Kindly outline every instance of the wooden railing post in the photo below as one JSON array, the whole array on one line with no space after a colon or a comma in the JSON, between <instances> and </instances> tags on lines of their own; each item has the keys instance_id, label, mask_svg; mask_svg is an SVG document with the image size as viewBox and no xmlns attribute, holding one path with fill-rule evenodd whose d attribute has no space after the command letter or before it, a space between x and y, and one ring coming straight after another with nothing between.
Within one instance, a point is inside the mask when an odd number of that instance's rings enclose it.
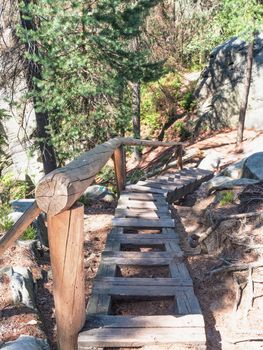
<instances>
[{"instance_id":1,"label":"wooden railing post","mask_svg":"<svg viewBox=\"0 0 263 350\"><path fill-rule=\"evenodd\" d=\"M85 319L85 293L84 270L84 255L83 251L84 235L84 205L77 203L71 208L55 216L48 215L48 232L54 290L53 288L57 329L58 350L77 350L77 339L78 333L84 325Z\"/></svg>"},{"instance_id":2,"label":"wooden railing post","mask_svg":"<svg viewBox=\"0 0 263 350\"><path fill-rule=\"evenodd\" d=\"M120 196L121 190L122 192L125 188L126 182L126 168L125 151L123 146L120 146L115 150L113 155L115 172L116 181L117 183L118 193Z\"/></svg>"},{"instance_id":3,"label":"wooden railing post","mask_svg":"<svg viewBox=\"0 0 263 350\"><path fill-rule=\"evenodd\" d=\"M183 168L183 146L182 144L177 146L178 148L178 166L181 171Z\"/></svg>"}]
</instances>

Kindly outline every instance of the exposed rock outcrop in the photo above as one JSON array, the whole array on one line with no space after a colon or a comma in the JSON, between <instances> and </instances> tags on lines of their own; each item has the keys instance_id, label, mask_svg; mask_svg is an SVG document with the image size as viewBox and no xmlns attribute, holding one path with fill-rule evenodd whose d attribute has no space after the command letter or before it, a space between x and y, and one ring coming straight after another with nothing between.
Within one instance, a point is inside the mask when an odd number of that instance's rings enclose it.
<instances>
[{"instance_id":1,"label":"exposed rock outcrop","mask_svg":"<svg viewBox=\"0 0 263 350\"><path fill-rule=\"evenodd\" d=\"M196 91L196 95L198 99L200 122L205 122L213 129L218 129L223 126L227 126L236 125L238 117L241 99L243 95L247 60L248 44L244 41L235 37L217 47L211 52L209 64L202 73ZM246 127L251 128L263 129L263 98L262 94L263 84L263 32L255 38L252 77L246 119Z\"/></svg>"}]
</instances>

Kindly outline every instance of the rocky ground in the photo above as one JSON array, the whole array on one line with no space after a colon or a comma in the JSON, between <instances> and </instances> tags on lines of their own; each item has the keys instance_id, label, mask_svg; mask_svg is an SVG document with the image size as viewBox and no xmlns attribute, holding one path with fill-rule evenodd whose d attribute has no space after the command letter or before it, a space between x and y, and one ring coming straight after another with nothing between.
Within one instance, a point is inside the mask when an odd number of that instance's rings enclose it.
<instances>
[{"instance_id":1,"label":"rocky ground","mask_svg":"<svg viewBox=\"0 0 263 350\"><path fill-rule=\"evenodd\" d=\"M204 313L209 350L263 349L263 329L262 325L263 297L263 269L260 265L262 261L263 242L261 218L258 214L262 211L263 193L261 182L235 182L240 175L239 166L230 168L222 174L228 178L215 178L208 184L203 185L199 190L174 205L173 211L176 222L176 230L180 232L190 271L194 282L195 290ZM52 290L52 276L48 251L35 246L18 244L8 250L1 259L0 303L1 311L0 338L2 342L14 341L22 334L30 337L19 338L22 342L34 343L35 349L48 349L45 339L49 341L50 349L56 350L55 343L56 334ZM85 211L85 250L86 296L87 302L91 292L92 280L96 274L104 244L111 225L115 203L105 204L98 202ZM202 151L206 157L203 163L207 166L212 166L216 173L223 171L228 164L236 162L255 152L263 150L263 138L258 132L246 131L243 153L236 154L234 150L234 141L235 133L230 131L200 140L193 146L189 146L188 150L194 147ZM144 303L143 308L145 314L169 312L171 301L167 300L157 304ZM33 289L32 295L23 294L22 299L14 296L14 281L22 276L24 284L29 283ZM113 304L114 314L136 314L139 306L132 302ZM165 277L165 271L146 271L149 276L159 275ZM251 213L257 213L251 217L238 217L237 215ZM140 277L141 271L125 271L127 275L137 273ZM25 267L23 271L14 269L16 266ZM32 273L32 278L26 274L28 268ZM190 248L188 241L197 247ZM17 349L23 349L21 342ZM194 158L191 165L196 165Z\"/></svg>"}]
</instances>

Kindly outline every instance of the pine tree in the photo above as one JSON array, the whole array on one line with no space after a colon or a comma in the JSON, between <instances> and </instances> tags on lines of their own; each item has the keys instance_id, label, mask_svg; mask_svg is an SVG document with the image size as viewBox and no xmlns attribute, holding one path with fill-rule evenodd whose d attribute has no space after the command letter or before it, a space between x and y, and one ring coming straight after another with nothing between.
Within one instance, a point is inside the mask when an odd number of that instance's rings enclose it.
<instances>
[{"instance_id":1,"label":"pine tree","mask_svg":"<svg viewBox=\"0 0 263 350\"><path fill-rule=\"evenodd\" d=\"M130 124L132 113L132 103L129 82L149 81L158 78L161 72L162 62L151 62L148 50L144 47L137 51L132 50L132 41L140 35L145 19L152 7L156 5L159 1L139 0L132 3L121 0L101 0L95 3L90 0L73 0L69 1L55 0L40 0L30 4L28 14L31 20L37 24L34 31L20 31L20 38L37 44L38 52L29 53L28 58L42 67L42 77L35 77L34 81L37 87L34 92L34 97L37 101L36 106L38 111L49 114L50 124L48 131L52 136L52 142L57 150L58 158L61 164L67 159L71 158L83 150L91 147L98 142L119 134L124 134Z\"/></svg>"}]
</instances>

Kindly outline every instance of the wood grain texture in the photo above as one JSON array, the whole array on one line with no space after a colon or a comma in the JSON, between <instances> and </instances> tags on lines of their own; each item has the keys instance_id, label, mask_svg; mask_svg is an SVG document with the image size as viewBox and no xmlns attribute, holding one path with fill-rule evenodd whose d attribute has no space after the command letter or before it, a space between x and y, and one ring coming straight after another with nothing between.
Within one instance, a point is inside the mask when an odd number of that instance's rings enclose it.
<instances>
[{"instance_id":1,"label":"wood grain texture","mask_svg":"<svg viewBox=\"0 0 263 350\"><path fill-rule=\"evenodd\" d=\"M206 339L205 332L203 327L183 328L173 328L102 328L98 328L82 332L79 335L78 342L80 350L87 350L89 346L95 346L99 343L102 347L138 347L146 345L169 344L177 344L179 350L181 344L197 345L206 343Z\"/></svg>"},{"instance_id":2,"label":"wood grain texture","mask_svg":"<svg viewBox=\"0 0 263 350\"><path fill-rule=\"evenodd\" d=\"M6 250L13 245L18 238L23 235L24 232L27 228L41 212L36 202L34 202L31 207L27 209L24 213L12 227L11 229L6 232L0 240L0 257L4 252Z\"/></svg>"},{"instance_id":3,"label":"wood grain texture","mask_svg":"<svg viewBox=\"0 0 263 350\"><path fill-rule=\"evenodd\" d=\"M136 227L143 228L157 228L170 227L174 227L175 224L173 219L156 219L128 218L114 218L112 221L113 226L121 227L138 228Z\"/></svg>"},{"instance_id":4,"label":"wood grain texture","mask_svg":"<svg viewBox=\"0 0 263 350\"><path fill-rule=\"evenodd\" d=\"M171 328L200 327L204 327L204 320L202 315L185 315L181 316L173 315L151 316L117 316L105 315L99 316L87 317L86 323L84 329L104 327L109 328Z\"/></svg>"},{"instance_id":5,"label":"wood grain texture","mask_svg":"<svg viewBox=\"0 0 263 350\"><path fill-rule=\"evenodd\" d=\"M59 350L77 350L77 335L85 321L85 296L84 273L84 256L83 252L84 234L84 206L81 204L75 204L73 208L55 216L48 216L48 233L52 271L53 275L54 289L53 289L58 336L57 337Z\"/></svg>"},{"instance_id":6,"label":"wood grain texture","mask_svg":"<svg viewBox=\"0 0 263 350\"><path fill-rule=\"evenodd\" d=\"M126 181L126 168L125 153L124 148L121 144L121 146L115 150L113 155L115 172L115 175L117 186L119 196L121 192L125 189Z\"/></svg>"},{"instance_id":7,"label":"wood grain texture","mask_svg":"<svg viewBox=\"0 0 263 350\"><path fill-rule=\"evenodd\" d=\"M36 200L40 209L52 216L53 216L69 208L77 201L94 179L97 174L107 162L113 154L115 150L124 145L133 145L173 147L181 144L170 142L163 142L143 140L138 140L130 138L116 138L108 141L83 154L78 158L69 163L65 167L54 170L43 178L36 187ZM120 188L124 186L119 182ZM156 192L157 193L162 193L162 191Z\"/></svg>"}]
</instances>

